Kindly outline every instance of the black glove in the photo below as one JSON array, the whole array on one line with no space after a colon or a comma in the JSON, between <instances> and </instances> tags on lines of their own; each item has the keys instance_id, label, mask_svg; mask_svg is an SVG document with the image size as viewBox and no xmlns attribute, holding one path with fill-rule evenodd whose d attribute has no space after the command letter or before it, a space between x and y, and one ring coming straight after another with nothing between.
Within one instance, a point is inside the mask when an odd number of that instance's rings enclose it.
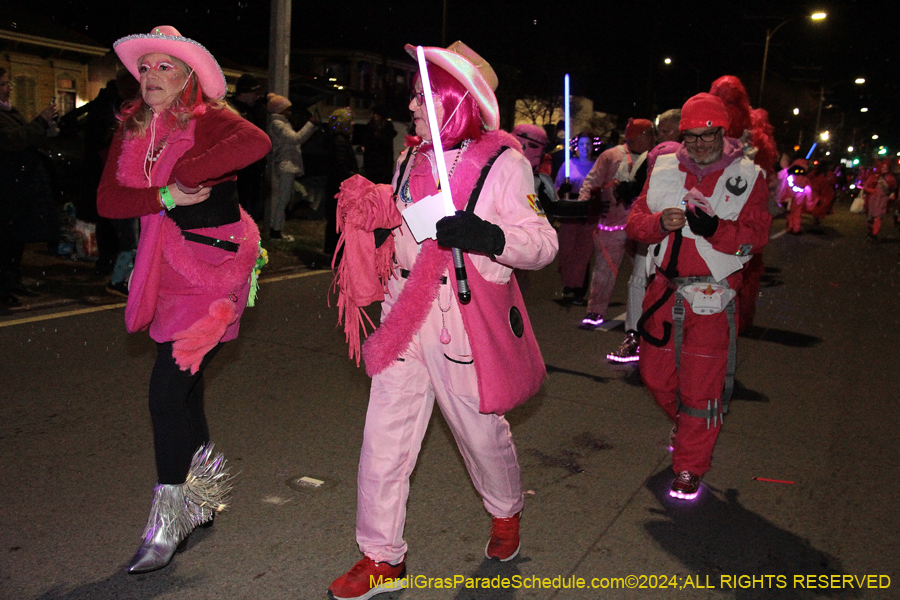
<instances>
[{"instance_id":1,"label":"black glove","mask_svg":"<svg viewBox=\"0 0 900 600\"><path fill-rule=\"evenodd\" d=\"M589 216L598 216L602 218L606 216L611 206L611 201L604 196L601 188L593 188L590 192L590 203Z\"/></svg>"},{"instance_id":2,"label":"black glove","mask_svg":"<svg viewBox=\"0 0 900 600\"><path fill-rule=\"evenodd\" d=\"M618 201L628 207L636 198L640 193L644 185L635 181L627 181L625 182L618 182L614 188L614 194Z\"/></svg>"},{"instance_id":3,"label":"black glove","mask_svg":"<svg viewBox=\"0 0 900 600\"><path fill-rule=\"evenodd\" d=\"M436 224L438 245L448 248L458 248L463 251L474 252L490 255L498 255L502 253L505 247L505 235L499 226L484 220L472 213L464 211L457 211L455 215L442 218Z\"/></svg>"},{"instance_id":4,"label":"black glove","mask_svg":"<svg viewBox=\"0 0 900 600\"><path fill-rule=\"evenodd\" d=\"M573 187L570 182L563 182L558 189L558 194L560 198L564 197L568 194L572 192Z\"/></svg>"},{"instance_id":5,"label":"black glove","mask_svg":"<svg viewBox=\"0 0 900 600\"><path fill-rule=\"evenodd\" d=\"M689 207L685 212L686 217L690 230L696 235L703 237L709 237L715 234L719 223L719 218L715 215L709 215L701 209Z\"/></svg>"}]
</instances>

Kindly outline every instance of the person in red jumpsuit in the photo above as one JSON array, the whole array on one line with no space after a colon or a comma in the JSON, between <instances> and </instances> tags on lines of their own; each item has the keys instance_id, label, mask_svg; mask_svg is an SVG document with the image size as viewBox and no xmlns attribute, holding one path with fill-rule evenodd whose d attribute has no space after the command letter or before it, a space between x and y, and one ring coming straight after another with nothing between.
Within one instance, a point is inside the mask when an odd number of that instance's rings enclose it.
<instances>
[{"instance_id":1,"label":"person in red jumpsuit","mask_svg":"<svg viewBox=\"0 0 900 600\"><path fill-rule=\"evenodd\" d=\"M876 163L876 171L865 179L864 190L866 196L868 239L873 242L877 242L881 227L882 219L887 212L889 201L896 197L897 183L889 168L889 162L887 159Z\"/></svg>"},{"instance_id":2,"label":"person in red jumpsuit","mask_svg":"<svg viewBox=\"0 0 900 600\"><path fill-rule=\"evenodd\" d=\"M742 268L753 254L760 252L767 242L772 218L767 209L768 187L762 171L744 156L741 142L724 134L731 120L721 98L703 92L685 102L679 126L684 140L675 153L660 156L652 167L647 183L629 215L626 228L628 237L649 244L648 254L654 273L643 302L644 313L637 325L641 336L640 370L644 383L673 422L673 468L676 475L669 493L674 497L692 499L699 493L700 479L708 470L733 384L733 374L737 311L735 305L742 282Z\"/></svg>"}]
</instances>

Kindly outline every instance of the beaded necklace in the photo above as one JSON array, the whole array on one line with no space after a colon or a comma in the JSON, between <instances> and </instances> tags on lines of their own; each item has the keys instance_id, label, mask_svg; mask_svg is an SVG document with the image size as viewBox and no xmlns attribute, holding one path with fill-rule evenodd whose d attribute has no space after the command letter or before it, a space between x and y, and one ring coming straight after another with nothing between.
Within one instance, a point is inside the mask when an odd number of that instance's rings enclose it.
<instances>
[{"instance_id":1,"label":"beaded necklace","mask_svg":"<svg viewBox=\"0 0 900 600\"><path fill-rule=\"evenodd\" d=\"M165 135L159 142L155 138L158 113L154 113L150 126L150 140L144 163L144 174L149 184L151 177L151 173L154 163L158 161L167 144L167 139L169 134L168 130Z\"/></svg>"},{"instance_id":2,"label":"beaded necklace","mask_svg":"<svg viewBox=\"0 0 900 600\"><path fill-rule=\"evenodd\" d=\"M465 139L462 143L458 152L452 164L448 174L448 180L452 178L454 172L461 157L472 141L471 139ZM409 177L408 175L401 189L399 194L401 201L405 204L410 204L414 202L410 192L409 183ZM411 158L413 164L415 164L415 159L418 152L418 146L412 149L413 154Z\"/></svg>"}]
</instances>

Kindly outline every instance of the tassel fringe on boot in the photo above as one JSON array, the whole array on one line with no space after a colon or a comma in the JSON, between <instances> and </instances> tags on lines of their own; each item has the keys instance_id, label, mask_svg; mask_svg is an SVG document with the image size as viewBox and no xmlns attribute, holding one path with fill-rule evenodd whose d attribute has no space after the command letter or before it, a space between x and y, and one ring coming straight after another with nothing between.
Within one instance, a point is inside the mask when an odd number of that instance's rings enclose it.
<instances>
[{"instance_id":1,"label":"tassel fringe on boot","mask_svg":"<svg viewBox=\"0 0 900 600\"><path fill-rule=\"evenodd\" d=\"M146 573L163 568L170 563L175 553L185 550L187 538L194 528L211 522L215 514L224 510L231 491L233 478L230 474L222 454L214 455L212 443L198 449L194 456L185 482L181 484L156 486L147 524L142 536L142 542L126 570L130 574Z\"/></svg>"}]
</instances>

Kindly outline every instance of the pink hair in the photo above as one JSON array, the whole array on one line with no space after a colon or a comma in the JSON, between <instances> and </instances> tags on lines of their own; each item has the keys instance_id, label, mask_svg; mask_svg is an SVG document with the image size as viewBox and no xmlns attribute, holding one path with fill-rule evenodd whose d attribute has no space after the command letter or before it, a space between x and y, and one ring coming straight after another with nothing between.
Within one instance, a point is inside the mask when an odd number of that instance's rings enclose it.
<instances>
[{"instance_id":1,"label":"pink hair","mask_svg":"<svg viewBox=\"0 0 900 600\"><path fill-rule=\"evenodd\" d=\"M774 138L774 127L769 123L767 110L761 108L751 109L751 116L753 133L751 144L758 150L755 159L755 163L768 172L772 170L776 162L778 155L776 144Z\"/></svg>"},{"instance_id":2,"label":"pink hair","mask_svg":"<svg viewBox=\"0 0 900 600\"><path fill-rule=\"evenodd\" d=\"M754 162L768 172L772 169L777 157L777 149L774 140L774 129L768 120L768 113L763 109L752 109L749 100L745 87L736 76L726 75L715 80L712 84L710 93L722 99L731 118L731 122L726 132L728 136L740 139L746 130L753 131L750 143L757 151Z\"/></svg>"},{"instance_id":3,"label":"pink hair","mask_svg":"<svg viewBox=\"0 0 900 600\"><path fill-rule=\"evenodd\" d=\"M726 75L719 78L713 82L710 90L711 94L717 96L723 101L730 116L730 123L726 131L726 135L740 140L745 130L751 129L751 110L748 95L741 81L735 76Z\"/></svg>"},{"instance_id":4,"label":"pink hair","mask_svg":"<svg viewBox=\"0 0 900 600\"><path fill-rule=\"evenodd\" d=\"M450 148L467 139L479 140L484 132L480 108L474 98L458 80L445 70L433 64L428 63L429 76L433 93L439 98L444 110L444 120L440 137L444 148Z\"/></svg>"}]
</instances>

